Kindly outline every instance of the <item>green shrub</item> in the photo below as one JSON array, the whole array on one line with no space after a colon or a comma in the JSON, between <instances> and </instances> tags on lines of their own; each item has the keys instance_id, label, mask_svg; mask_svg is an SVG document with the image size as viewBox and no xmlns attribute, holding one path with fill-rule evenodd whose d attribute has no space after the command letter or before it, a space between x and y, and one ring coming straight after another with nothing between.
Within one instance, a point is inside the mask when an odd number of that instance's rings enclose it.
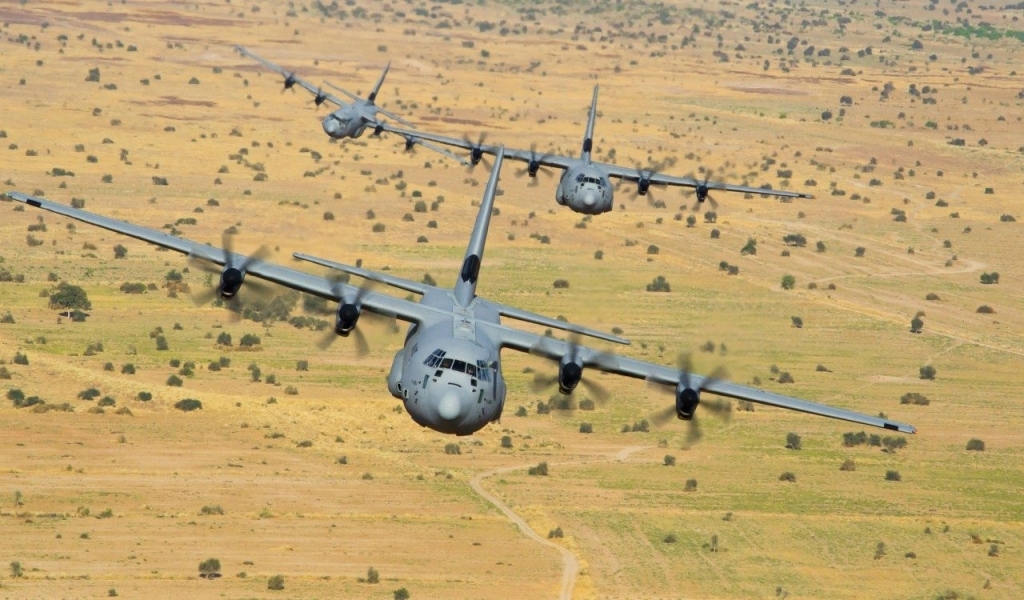
<instances>
[{"instance_id":1,"label":"green shrub","mask_svg":"<svg viewBox=\"0 0 1024 600\"><path fill-rule=\"evenodd\" d=\"M371 584L375 584L379 583L379 572L372 566L368 568L366 582Z\"/></svg>"},{"instance_id":2,"label":"green shrub","mask_svg":"<svg viewBox=\"0 0 1024 600\"><path fill-rule=\"evenodd\" d=\"M548 476L548 465L546 461L539 463L537 466L528 468L528 475L535 476Z\"/></svg>"},{"instance_id":3,"label":"green shrub","mask_svg":"<svg viewBox=\"0 0 1024 600\"><path fill-rule=\"evenodd\" d=\"M187 412L192 411L198 409L202 409L202 404L199 400L193 399L183 399L174 404L174 408Z\"/></svg>"},{"instance_id":4,"label":"green shrub","mask_svg":"<svg viewBox=\"0 0 1024 600\"><path fill-rule=\"evenodd\" d=\"M268 578L268 586L267 586L269 590L279 591L284 589L285 585L285 581L283 575L276 575Z\"/></svg>"},{"instance_id":5,"label":"green shrub","mask_svg":"<svg viewBox=\"0 0 1024 600\"><path fill-rule=\"evenodd\" d=\"M201 574L208 575L214 573L219 573L221 569L221 565L219 560L215 558L210 558L199 563L199 570Z\"/></svg>"},{"instance_id":6,"label":"green shrub","mask_svg":"<svg viewBox=\"0 0 1024 600\"><path fill-rule=\"evenodd\" d=\"M966 449L970 451L985 451L985 444L983 440L975 438L971 438L966 445Z\"/></svg>"}]
</instances>

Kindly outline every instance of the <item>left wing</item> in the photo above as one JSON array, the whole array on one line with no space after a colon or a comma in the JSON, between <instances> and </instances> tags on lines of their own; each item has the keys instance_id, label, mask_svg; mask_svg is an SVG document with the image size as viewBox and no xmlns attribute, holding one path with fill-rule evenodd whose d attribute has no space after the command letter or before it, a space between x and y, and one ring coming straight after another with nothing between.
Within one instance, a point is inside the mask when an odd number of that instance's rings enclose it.
<instances>
[{"instance_id":1,"label":"left wing","mask_svg":"<svg viewBox=\"0 0 1024 600\"><path fill-rule=\"evenodd\" d=\"M255 259L244 268L246 274L293 289L340 302L360 294L360 308L388 317L395 317L409 322L420 323L440 313L425 305L383 294L367 291L360 292L359 288L307 273ZM234 255L224 249L173 236L159 231L110 218L18 192L7 192L7 196L16 201L65 216L207 261L221 265L228 263L239 264L245 262L245 257Z\"/></svg>"},{"instance_id":2,"label":"left wing","mask_svg":"<svg viewBox=\"0 0 1024 600\"><path fill-rule=\"evenodd\" d=\"M857 423L907 433L916 433L916 428L911 425L781 395L720 380L707 381L705 391L718 395ZM681 373L673 368L610 354L583 346L577 346L574 353L582 362L583 366L601 371L673 386L678 385L682 381ZM570 354L573 349L567 342L515 329L499 324L478 322L477 327L485 330L492 339L502 347L538 355L557 361ZM704 386L706 378L696 375L689 375L689 384L698 389Z\"/></svg>"},{"instance_id":3,"label":"left wing","mask_svg":"<svg viewBox=\"0 0 1024 600\"><path fill-rule=\"evenodd\" d=\"M345 101L331 94L326 92L319 86L315 86L307 81L298 77L293 73L252 53L242 46L235 46L236 50L244 56L250 58L259 62L269 69L283 76L285 89L298 85L314 95L314 101L318 106L324 102L329 102L339 107L343 107L349 105Z\"/></svg>"}]
</instances>

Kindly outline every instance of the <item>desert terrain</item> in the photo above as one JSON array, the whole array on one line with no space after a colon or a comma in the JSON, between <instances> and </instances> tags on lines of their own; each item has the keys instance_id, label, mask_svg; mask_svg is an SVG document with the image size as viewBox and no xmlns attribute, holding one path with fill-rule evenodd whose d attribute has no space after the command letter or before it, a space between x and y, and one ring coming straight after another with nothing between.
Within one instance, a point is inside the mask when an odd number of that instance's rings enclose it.
<instances>
[{"instance_id":1,"label":"desert terrain","mask_svg":"<svg viewBox=\"0 0 1024 600\"><path fill-rule=\"evenodd\" d=\"M383 382L405 332L366 320L372 351L362 359L345 338L320 351L323 315L296 303L288 320L238 320L222 307L195 307L188 294L209 284L182 256L8 201L0 207L0 598L154 597L435 598L1006 598L1024 597L1024 410L1020 395L1024 357L1024 240L1021 221L1024 10L946 1L557 2L109 2L0 2L0 190L17 190L216 245L231 228L241 252L267 245L282 265L297 251L450 286L455 278L491 163L470 169L421 147L409 154L395 136L331 142L319 126L328 109L233 49L236 43L307 78L366 94L388 60L392 67L377 102L431 132L544 151L578 153L593 85L601 85L594 158L663 172L814 193L813 201L712 193L718 207L692 211L693 194L655 187L646 198L623 185L612 213L586 219L554 204L555 177L516 177L522 165L506 160L478 290L485 297L630 338L619 353L667 365L689 352L699 373L723 366L738 383L912 423L919 433L882 446L856 442L861 426L760 406L723 421L697 410L703 438L692 446L682 421L643 431L640 422L673 402L670 394L635 381L589 373L613 398L593 410L561 409L555 391L534 391L533 375L554 373L556 364L510 351L502 357L509 390L503 420L468 438L449 438L413 424ZM84 322L59 317L49 298L63 282L83 288L91 304ZM223 578L200 578L199 564L212 558ZM645 290L660 275L672 286L668 293ZM176 410L183 399L199 399L202 410Z\"/></svg>"}]
</instances>

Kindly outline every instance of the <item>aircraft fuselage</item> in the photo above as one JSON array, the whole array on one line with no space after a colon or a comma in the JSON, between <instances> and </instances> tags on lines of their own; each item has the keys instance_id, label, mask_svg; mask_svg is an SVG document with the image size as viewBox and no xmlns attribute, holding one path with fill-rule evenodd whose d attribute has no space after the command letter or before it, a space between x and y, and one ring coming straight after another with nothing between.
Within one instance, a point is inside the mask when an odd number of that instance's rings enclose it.
<instances>
[{"instance_id":1,"label":"aircraft fuselage","mask_svg":"<svg viewBox=\"0 0 1024 600\"><path fill-rule=\"evenodd\" d=\"M601 214L613 209L613 190L607 173L600 168L591 164L581 163L564 171L556 190L556 200L560 205L567 206L575 212L592 215Z\"/></svg>"},{"instance_id":2,"label":"aircraft fuselage","mask_svg":"<svg viewBox=\"0 0 1024 600\"><path fill-rule=\"evenodd\" d=\"M506 386L501 372L499 347L494 341L475 328L476 320L498 321L498 313L484 301L476 297L467 309L459 307L449 291L429 291L421 302L446 312L454 310L454 316L431 324L411 325L404 347L396 355L387 380L389 391L404 404L406 410L416 423L446 434L469 435L501 417L506 394Z\"/></svg>"},{"instance_id":3,"label":"aircraft fuselage","mask_svg":"<svg viewBox=\"0 0 1024 600\"><path fill-rule=\"evenodd\" d=\"M359 111L352 106L345 106L331 113L324 118L322 122L322 126L325 133L329 136L335 139L352 138L357 138L361 136L365 130L368 124Z\"/></svg>"}]
</instances>

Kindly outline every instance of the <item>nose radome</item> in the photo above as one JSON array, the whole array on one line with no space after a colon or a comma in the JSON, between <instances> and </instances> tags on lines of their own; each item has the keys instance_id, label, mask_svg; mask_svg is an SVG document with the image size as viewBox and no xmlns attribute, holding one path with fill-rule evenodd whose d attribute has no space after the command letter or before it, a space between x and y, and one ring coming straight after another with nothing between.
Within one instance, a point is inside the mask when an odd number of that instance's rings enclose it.
<instances>
[{"instance_id":1,"label":"nose radome","mask_svg":"<svg viewBox=\"0 0 1024 600\"><path fill-rule=\"evenodd\" d=\"M439 416L443 419L449 421L456 419L459 415L461 408L458 392L452 391L445 394L439 402L437 408Z\"/></svg>"},{"instance_id":2,"label":"nose radome","mask_svg":"<svg viewBox=\"0 0 1024 600\"><path fill-rule=\"evenodd\" d=\"M597 200L597 195L589 191L584 193L583 198L583 202L586 206L591 207L595 205Z\"/></svg>"},{"instance_id":3,"label":"nose radome","mask_svg":"<svg viewBox=\"0 0 1024 600\"><path fill-rule=\"evenodd\" d=\"M336 119L332 117L324 118L322 125L324 130L328 135L332 135L336 134L339 130L339 125Z\"/></svg>"}]
</instances>

